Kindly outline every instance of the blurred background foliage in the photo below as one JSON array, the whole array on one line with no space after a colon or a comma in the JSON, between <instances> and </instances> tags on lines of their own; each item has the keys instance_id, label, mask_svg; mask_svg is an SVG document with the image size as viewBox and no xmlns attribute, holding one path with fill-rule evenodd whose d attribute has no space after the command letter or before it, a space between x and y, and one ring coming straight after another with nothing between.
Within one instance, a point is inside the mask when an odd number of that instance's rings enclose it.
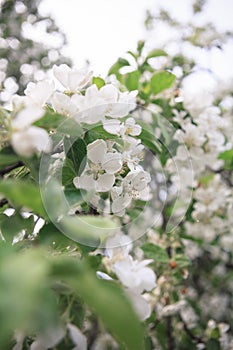
<instances>
[{"instance_id":1,"label":"blurred background foliage","mask_svg":"<svg viewBox=\"0 0 233 350\"><path fill-rule=\"evenodd\" d=\"M0 96L0 101L5 102L9 101L11 96L15 93L22 94L28 82L44 79L44 72L51 68L55 64L66 63L70 65L71 61L68 57L64 57L61 53L61 49L66 45L66 38L64 33L59 29L52 17L42 16L38 10L41 0L28 0L24 1L8 0L2 0L0 3L0 85L1 89Z\"/></svg>"}]
</instances>

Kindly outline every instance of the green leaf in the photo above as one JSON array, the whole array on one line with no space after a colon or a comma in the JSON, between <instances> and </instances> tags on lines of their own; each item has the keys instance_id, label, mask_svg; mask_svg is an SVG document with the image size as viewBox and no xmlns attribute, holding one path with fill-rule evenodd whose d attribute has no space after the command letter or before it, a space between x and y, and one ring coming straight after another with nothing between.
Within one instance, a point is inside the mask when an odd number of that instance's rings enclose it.
<instances>
[{"instance_id":1,"label":"green leaf","mask_svg":"<svg viewBox=\"0 0 233 350\"><path fill-rule=\"evenodd\" d=\"M99 77L93 77L92 81L93 85L94 83L98 88L99 89L105 85L105 83L104 79L103 79Z\"/></svg>"},{"instance_id":2,"label":"green leaf","mask_svg":"<svg viewBox=\"0 0 233 350\"><path fill-rule=\"evenodd\" d=\"M170 146L171 141L174 134L174 130L175 130L163 116L159 114L156 115L156 120L157 124L160 129L162 136L160 138L163 144L165 144L166 147L168 147L169 152L175 151L172 149L174 148Z\"/></svg>"},{"instance_id":3,"label":"green leaf","mask_svg":"<svg viewBox=\"0 0 233 350\"><path fill-rule=\"evenodd\" d=\"M148 60L150 58L162 56L167 56L167 53L163 50L159 49L155 49L151 51L150 51L148 55L146 56L146 60Z\"/></svg>"},{"instance_id":4,"label":"green leaf","mask_svg":"<svg viewBox=\"0 0 233 350\"><path fill-rule=\"evenodd\" d=\"M212 181L214 178L214 174L209 174L207 175L206 175L202 177L199 179L199 183L203 185L208 186L208 183Z\"/></svg>"},{"instance_id":5,"label":"green leaf","mask_svg":"<svg viewBox=\"0 0 233 350\"><path fill-rule=\"evenodd\" d=\"M163 350L167 349L167 334L166 327L165 323L164 323L160 321L157 325L155 331L156 337Z\"/></svg>"},{"instance_id":6,"label":"green leaf","mask_svg":"<svg viewBox=\"0 0 233 350\"><path fill-rule=\"evenodd\" d=\"M54 249L66 250L65 249L74 242L69 239L51 223L47 224L45 224L39 232L36 241L43 245L49 246Z\"/></svg>"},{"instance_id":7,"label":"green leaf","mask_svg":"<svg viewBox=\"0 0 233 350\"><path fill-rule=\"evenodd\" d=\"M221 347L219 341L215 339L209 339L206 344L206 350L221 350Z\"/></svg>"},{"instance_id":8,"label":"green leaf","mask_svg":"<svg viewBox=\"0 0 233 350\"><path fill-rule=\"evenodd\" d=\"M102 125L93 125L91 129L92 130L88 130L85 135L84 141L88 144L94 141L99 138L106 140L111 139L118 138L118 136L109 133L104 129Z\"/></svg>"},{"instance_id":9,"label":"green leaf","mask_svg":"<svg viewBox=\"0 0 233 350\"><path fill-rule=\"evenodd\" d=\"M76 176L81 174L85 167L86 163L86 157L87 151L85 142L80 138L78 139L74 142L72 142L70 138L66 137L64 139L64 147L66 154L67 158L71 160L76 174Z\"/></svg>"},{"instance_id":10,"label":"green leaf","mask_svg":"<svg viewBox=\"0 0 233 350\"><path fill-rule=\"evenodd\" d=\"M172 119L173 117L173 108L170 104L170 99L160 98L156 98L151 100L152 103L157 105L161 107L163 112L162 113L165 117L167 119Z\"/></svg>"},{"instance_id":11,"label":"green leaf","mask_svg":"<svg viewBox=\"0 0 233 350\"><path fill-rule=\"evenodd\" d=\"M48 108L44 116L33 124L44 129L49 130L55 129L57 128L65 121L66 117L60 114L59 114Z\"/></svg>"},{"instance_id":12,"label":"green leaf","mask_svg":"<svg viewBox=\"0 0 233 350\"><path fill-rule=\"evenodd\" d=\"M162 71L162 72L155 73L152 77L150 83L150 89L151 93L155 95L166 89L170 88L172 86L176 79L176 76L166 71Z\"/></svg>"},{"instance_id":13,"label":"green leaf","mask_svg":"<svg viewBox=\"0 0 233 350\"><path fill-rule=\"evenodd\" d=\"M68 186L72 184L73 184L73 180L77 175L76 171L75 171L73 163L70 159L66 158L64 164L62 168L62 185L64 186Z\"/></svg>"},{"instance_id":14,"label":"green leaf","mask_svg":"<svg viewBox=\"0 0 233 350\"><path fill-rule=\"evenodd\" d=\"M159 142L154 135L153 130L145 122L141 121L137 121L137 122L142 128L142 130L140 134L137 138L141 139L142 144L147 147L153 152L156 153L161 153L162 149L160 144Z\"/></svg>"},{"instance_id":15,"label":"green leaf","mask_svg":"<svg viewBox=\"0 0 233 350\"><path fill-rule=\"evenodd\" d=\"M109 235L114 234L116 228L116 224L111 220L100 216L82 215L76 216L65 216L60 222L62 231L71 239L79 243L93 247L93 246L97 247L102 239L106 238Z\"/></svg>"},{"instance_id":16,"label":"green leaf","mask_svg":"<svg viewBox=\"0 0 233 350\"><path fill-rule=\"evenodd\" d=\"M127 51L128 54L132 56L135 60L136 61L137 61L138 55L135 53L131 51Z\"/></svg>"},{"instance_id":17,"label":"green leaf","mask_svg":"<svg viewBox=\"0 0 233 350\"><path fill-rule=\"evenodd\" d=\"M190 260L187 256L179 254L176 254L173 258L174 260L177 264L179 268L184 268L191 265L191 261Z\"/></svg>"},{"instance_id":18,"label":"green leaf","mask_svg":"<svg viewBox=\"0 0 233 350\"><path fill-rule=\"evenodd\" d=\"M125 85L129 91L137 90L138 88L139 81L140 75L140 73L137 69L136 71L130 72L123 76L125 80Z\"/></svg>"},{"instance_id":19,"label":"green leaf","mask_svg":"<svg viewBox=\"0 0 233 350\"><path fill-rule=\"evenodd\" d=\"M222 159L226 161L231 160L233 159L233 149L231 149L226 151L225 151L221 153L220 152L219 159Z\"/></svg>"},{"instance_id":20,"label":"green leaf","mask_svg":"<svg viewBox=\"0 0 233 350\"><path fill-rule=\"evenodd\" d=\"M120 58L119 58L115 64L111 67L108 73L108 75L115 74L117 77L119 74L120 67L121 68L125 66L129 66L130 64L126 59Z\"/></svg>"},{"instance_id":21,"label":"green leaf","mask_svg":"<svg viewBox=\"0 0 233 350\"><path fill-rule=\"evenodd\" d=\"M19 161L19 157L15 154L11 146L3 148L0 152L0 168L3 168L18 162Z\"/></svg>"},{"instance_id":22,"label":"green leaf","mask_svg":"<svg viewBox=\"0 0 233 350\"><path fill-rule=\"evenodd\" d=\"M221 335L220 332L219 328L216 328L212 330L210 336L211 339L219 339Z\"/></svg>"},{"instance_id":23,"label":"green leaf","mask_svg":"<svg viewBox=\"0 0 233 350\"><path fill-rule=\"evenodd\" d=\"M42 203L40 192L39 188L34 184L17 180L12 180L8 179L0 181L0 192L12 203L14 207L26 207L32 210L40 216L45 217L47 216Z\"/></svg>"},{"instance_id":24,"label":"green leaf","mask_svg":"<svg viewBox=\"0 0 233 350\"><path fill-rule=\"evenodd\" d=\"M81 137L83 133L83 130L79 123L74 119L72 118L64 118L64 120L59 126L57 129L57 133L59 137L58 139L59 141L61 140L61 136L58 134L65 135L70 135L73 139L73 140Z\"/></svg>"},{"instance_id":25,"label":"green leaf","mask_svg":"<svg viewBox=\"0 0 233 350\"><path fill-rule=\"evenodd\" d=\"M140 69L141 74L145 72L155 73L154 72L154 70L151 66L147 61L145 61L142 63L143 64L139 66L139 71Z\"/></svg>"},{"instance_id":26,"label":"green leaf","mask_svg":"<svg viewBox=\"0 0 233 350\"><path fill-rule=\"evenodd\" d=\"M82 191L76 188L75 187L72 182L72 184L66 187L64 191L65 196L67 201L70 206L77 205L78 203L82 203L84 200L84 195L83 197L84 190L82 190Z\"/></svg>"},{"instance_id":27,"label":"green leaf","mask_svg":"<svg viewBox=\"0 0 233 350\"><path fill-rule=\"evenodd\" d=\"M47 278L49 267L46 257L38 250L28 250L17 252L12 247L0 242L0 293L1 297L0 304L0 324L1 322L0 337L1 349L7 349L4 345L11 337L15 330L20 328L22 332L29 333L37 332L40 333L55 325L58 320L55 301L52 295Z\"/></svg>"},{"instance_id":28,"label":"green leaf","mask_svg":"<svg viewBox=\"0 0 233 350\"><path fill-rule=\"evenodd\" d=\"M139 40L137 44L137 50L139 54L140 56L145 45L145 41L143 40Z\"/></svg>"},{"instance_id":29,"label":"green leaf","mask_svg":"<svg viewBox=\"0 0 233 350\"><path fill-rule=\"evenodd\" d=\"M144 336L142 327L130 303L121 288L116 283L97 279L95 274L91 271L89 267L80 262L77 262L77 259L69 259L64 260L58 259L54 265L53 273L57 279L57 277L61 278L67 281L88 305L99 317L106 327L116 338L120 343L124 344L127 350L140 350L144 349Z\"/></svg>"},{"instance_id":30,"label":"green leaf","mask_svg":"<svg viewBox=\"0 0 233 350\"><path fill-rule=\"evenodd\" d=\"M221 159L225 161L224 169L225 168L227 170L232 170L233 168L233 149L225 151L221 153L220 152L219 159Z\"/></svg>"},{"instance_id":31,"label":"green leaf","mask_svg":"<svg viewBox=\"0 0 233 350\"><path fill-rule=\"evenodd\" d=\"M69 207L64 194L64 188L61 183L54 178L53 178L46 182L40 184L41 195L46 212L51 221L55 222L57 221L60 216L61 218L68 213L69 209Z\"/></svg>"},{"instance_id":32,"label":"green leaf","mask_svg":"<svg viewBox=\"0 0 233 350\"><path fill-rule=\"evenodd\" d=\"M152 259L156 262L167 263L169 263L169 257L165 249L164 249L157 245L150 243L146 243L141 247L146 257Z\"/></svg>"},{"instance_id":33,"label":"green leaf","mask_svg":"<svg viewBox=\"0 0 233 350\"><path fill-rule=\"evenodd\" d=\"M0 215L0 225L1 231L6 241L12 242L14 237L15 236L23 230L25 230L25 234L27 235L33 233L34 223L33 215L27 218L24 218L17 213L15 213L15 214L9 217L10 216L5 215L1 217Z\"/></svg>"}]
</instances>

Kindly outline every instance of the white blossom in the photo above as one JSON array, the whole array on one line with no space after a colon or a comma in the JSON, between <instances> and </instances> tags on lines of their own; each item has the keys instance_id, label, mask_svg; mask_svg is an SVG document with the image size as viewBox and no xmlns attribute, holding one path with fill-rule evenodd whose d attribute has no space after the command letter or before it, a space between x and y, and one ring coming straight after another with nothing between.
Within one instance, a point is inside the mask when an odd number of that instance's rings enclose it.
<instances>
[{"instance_id":1,"label":"white blossom","mask_svg":"<svg viewBox=\"0 0 233 350\"><path fill-rule=\"evenodd\" d=\"M76 95L72 96L71 101L75 103L80 112L77 113L74 117L76 120L90 124L94 124L100 121L104 121L105 117L118 118L127 116L130 111L135 108L135 102L136 92L125 93L121 93L116 87L111 84L108 84L98 89L96 85L94 84L86 89L85 96L80 95Z\"/></svg>"},{"instance_id":2,"label":"white blossom","mask_svg":"<svg viewBox=\"0 0 233 350\"><path fill-rule=\"evenodd\" d=\"M127 141L124 146L124 151L123 149L122 156L123 162L126 162L128 167L132 171L136 171L142 169L139 165L140 161L143 159L143 155L144 147L141 143L141 140L136 139L132 137L127 137Z\"/></svg>"},{"instance_id":3,"label":"white blossom","mask_svg":"<svg viewBox=\"0 0 233 350\"><path fill-rule=\"evenodd\" d=\"M65 64L59 65L61 66L54 65L53 69L53 73L55 77L68 91L73 93L78 92L81 90L91 82L92 76L92 72L87 73L85 69L73 69L71 68L67 65Z\"/></svg>"},{"instance_id":4,"label":"white blossom","mask_svg":"<svg viewBox=\"0 0 233 350\"><path fill-rule=\"evenodd\" d=\"M122 181L121 185L113 187L111 192L112 202L112 209L113 213L120 216L124 215L125 210L130 204L132 199L136 199L147 200L149 199L149 189L148 184L151 179L149 173L145 172L146 171L139 169L141 170L133 171L129 172L126 176Z\"/></svg>"},{"instance_id":5,"label":"white blossom","mask_svg":"<svg viewBox=\"0 0 233 350\"><path fill-rule=\"evenodd\" d=\"M103 122L103 128L108 132L111 134L118 135L122 137L123 139L128 137L126 136L130 135L132 136L136 136L140 135L142 129L140 125L136 124L135 119L131 117L124 122L120 123L120 121L115 119L105 119Z\"/></svg>"},{"instance_id":6,"label":"white blossom","mask_svg":"<svg viewBox=\"0 0 233 350\"><path fill-rule=\"evenodd\" d=\"M59 113L69 116L75 115L74 114L76 111L77 113L77 107L72 101L71 97L63 93L55 92L52 97L51 99L54 110L58 112Z\"/></svg>"},{"instance_id":7,"label":"white blossom","mask_svg":"<svg viewBox=\"0 0 233 350\"><path fill-rule=\"evenodd\" d=\"M151 312L151 308L149 304L141 295L137 293L133 290L127 288L125 291L131 302L136 313L140 319L142 321L143 321L150 317Z\"/></svg>"},{"instance_id":8,"label":"white blossom","mask_svg":"<svg viewBox=\"0 0 233 350\"><path fill-rule=\"evenodd\" d=\"M29 157L36 153L46 152L50 152L52 146L52 142L48 134L44 129L35 126L31 126L26 129L13 132L11 139L11 143L15 151L20 155L25 157Z\"/></svg>"},{"instance_id":9,"label":"white blossom","mask_svg":"<svg viewBox=\"0 0 233 350\"><path fill-rule=\"evenodd\" d=\"M191 147L192 146L196 146L198 147L203 145L206 140L205 136L204 135L204 130L200 128L199 129L196 125L189 123L188 123L183 126L182 127L183 130L179 129L176 132L174 136L174 139L180 141L180 142L184 142L187 146Z\"/></svg>"},{"instance_id":10,"label":"white blossom","mask_svg":"<svg viewBox=\"0 0 233 350\"><path fill-rule=\"evenodd\" d=\"M198 71L191 74L184 78L182 85L181 94L183 98L183 102L185 107L191 114L191 115L195 117L206 108L212 105L214 101L215 97L215 92L217 87L217 83L212 74L205 71Z\"/></svg>"},{"instance_id":11,"label":"white blossom","mask_svg":"<svg viewBox=\"0 0 233 350\"><path fill-rule=\"evenodd\" d=\"M47 329L45 333L41 334L39 334L31 345L30 348L30 350L46 350L50 348L52 348L59 344L59 343L63 338L65 336L65 332L63 328L64 327L58 326L55 328L51 329Z\"/></svg>"},{"instance_id":12,"label":"white blossom","mask_svg":"<svg viewBox=\"0 0 233 350\"><path fill-rule=\"evenodd\" d=\"M67 328L69 332L70 338L75 346L72 350L87 350L87 340L86 336L84 336L77 326L73 325L75 324L68 323L67 326Z\"/></svg>"},{"instance_id":13,"label":"white blossom","mask_svg":"<svg viewBox=\"0 0 233 350\"><path fill-rule=\"evenodd\" d=\"M13 131L15 130L20 131L18 130L23 130L25 129L38 120L43 116L45 112L42 108L35 105L28 105L17 113L15 117L12 120L11 124Z\"/></svg>"},{"instance_id":14,"label":"white blossom","mask_svg":"<svg viewBox=\"0 0 233 350\"><path fill-rule=\"evenodd\" d=\"M131 250L132 250L132 241L130 237L122 234L116 234L113 236L108 237L108 238L105 243L105 254L109 259L114 260L120 260L126 258Z\"/></svg>"},{"instance_id":15,"label":"white blossom","mask_svg":"<svg viewBox=\"0 0 233 350\"><path fill-rule=\"evenodd\" d=\"M45 80L43 81L39 81L38 83L34 83L30 82L27 86L26 91L25 89L25 94L35 105L44 106L49 99L52 95L55 89L55 86L53 81Z\"/></svg>"},{"instance_id":16,"label":"white blossom","mask_svg":"<svg viewBox=\"0 0 233 350\"><path fill-rule=\"evenodd\" d=\"M89 162L85 169L83 174L79 177L75 177L73 181L76 187L88 190L94 190L97 192L106 192L110 190L113 186L115 182L115 176L114 174L121 170L122 164L121 155L117 152L108 152L108 147L106 142L102 139L98 139L87 146L87 157Z\"/></svg>"},{"instance_id":17,"label":"white blossom","mask_svg":"<svg viewBox=\"0 0 233 350\"><path fill-rule=\"evenodd\" d=\"M136 293L140 294L144 291L151 291L156 285L156 278L155 274L151 268L147 267L147 265L154 261L152 260L146 260L140 261L134 260L130 255L128 257L122 260L116 262L112 267L113 272L115 273L123 285L131 289Z\"/></svg>"}]
</instances>

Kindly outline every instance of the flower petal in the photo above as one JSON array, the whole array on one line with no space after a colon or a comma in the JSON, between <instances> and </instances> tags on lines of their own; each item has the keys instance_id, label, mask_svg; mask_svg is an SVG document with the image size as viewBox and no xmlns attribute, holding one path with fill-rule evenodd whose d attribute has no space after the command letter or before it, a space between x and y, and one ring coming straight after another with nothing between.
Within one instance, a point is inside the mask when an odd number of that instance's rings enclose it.
<instances>
[{"instance_id":1,"label":"flower petal","mask_svg":"<svg viewBox=\"0 0 233 350\"><path fill-rule=\"evenodd\" d=\"M101 163L107 151L107 145L105 141L101 139L98 139L93 142L87 145L87 155L88 159L92 161L95 164Z\"/></svg>"},{"instance_id":2,"label":"flower petal","mask_svg":"<svg viewBox=\"0 0 233 350\"><path fill-rule=\"evenodd\" d=\"M35 105L29 105L18 113L14 119L12 121L12 125L13 129L22 130L24 129L33 123L38 120L44 115L45 111L44 109Z\"/></svg>"},{"instance_id":3,"label":"flower petal","mask_svg":"<svg viewBox=\"0 0 233 350\"><path fill-rule=\"evenodd\" d=\"M16 152L22 156L29 157L36 153L46 152L50 152L52 146L52 142L47 132L43 129L34 126L30 126L27 130L15 132L12 135L11 143Z\"/></svg>"},{"instance_id":4,"label":"flower petal","mask_svg":"<svg viewBox=\"0 0 233 350\"><path fill-rule=\"evenodd\" d=\"M101 88L100 91L100 95L106 102L107 103L112 103L117 102L119 92L117 88L113 85L111 84L107 84Z\"/></svg>"},{"instance_id":5,"label":"flower petal","mask_svg":"<svg viewBox=\"0 0 233 350\"><path fill-rule=\"evenodd\" d=\"M88 191L89 190L94 190L95 188L95 181L92 176L93 175L81 175L80 177L76 177L73 179L73 183L76 188L81 189L79 188L84 189Z\"/></svg>"},{"instance_id":6,"label":"flower petal","mask_svg":"<svg viewBox=\"0 0 233 350\"><path fill-rule=\"evenodd\" d=\"M140 125L136 124L134 118L128 118L125 123L126 128L128 129L128 133L133 136L137 136L141 134L142 129Z\"/></svg>"},{"instance_id":7,"label":"flower petal","mask_svg":"<svg viewBox=\"0 0 233 350\"><path fill-rule=\"evenodd\" d=\"M96 191L99 192L105 192L110 191L113 186L115 182L115 176L112 174L103 174L102 176L101 174L96 182Z\"/></svg>"},{"instance_id":8,"label":"flower petal","mask_svg":"<svg viewBox=\"0 0 233 350\"><path fill-rule=\"evenodd\" d=\"M118 135L120 132L120 121L115 119L111 120L104 120L103 123L103 127L107 132L111 134Z\"/></svg>"},{"instance_id":9,"label":"flower petal","mask_svg":"<svg viewBox=\"0 0 233 350\"><path fill-rule=\"evenodd\" d=\"M122 167L122 163L121 156L119 153L114 153L108 152L110 153L106 153L102 162L102 167L106 172L110 174L114 174L119 171L120 171Z\"/></svg>"},{"instance_id":10,"label":"flower petal","mask_svg":"<svg viewBox=\"0 0 233 350\"><path fill-rule=\"evenodd\" d=\"M71 69L68 65L64 64L59 65L61 66L54 65L53 68L53 74L56 79L65 87L69 86L68 85L68 75L71 70Z\"/></svg>"},{"instance_id":11,"label":"flower petal","mask_svg":"<svg viewBox=\"0 0 233 350\"><path fill-rule=\"evenodd\" d=\"M123 209L124 211L126 207L128 207L131 201L131 197L127 194L123 195L125 196L120 196L114 200L113 199L112 206L112 212L117 215L121 215L118 213L121 213Z\"/></svg>"},{"instance_id":12,"label":"flower petal","mask_svg":"<svg viewBox=\"0 0 233 350\"><path fill-rule=\"evenodd\" d=\"M130 289L126 289L126 293L128 296L133 305L134 308L137 314L142 321L147 319L150 315L151 313L151 309L149 305L145 299L140 295L136 293L132 290Z\"/></svg>"},{"instance_id":13,"label":"flower petal","mask_svg":"<svg viewBox=\"0 0 233 350\"><path fill-rule=\"evenodd\" d=\"M55 89L55 86L53 81L45 80L44 81L40 81L37 83L36 84L31 82L27 85L27 87L25 91L25 95L29 97L33 102L34 103L42 107L46 103L53 93Z\"/></svg>"},{"instance_id":14,"label":"flower petal","mask_svg":"<svg viewBox=\"0 0 233 350\"><path fill-rule=\"evenodd\" d=\"M58 344L59 344L65 335L65 331L64 330L61 326L57 326L57 328L49 329L48 328L44 334L42 334L38 335L35 341L31 344L30 349L31 350L45 350L49 348L53 348Z\"/></svg>"},{"instance_id":15,"label":"flower petal","mask_svg":"<svg viewBox=\"0 0 233 350\"><path fill-rule=\"evenodd\" d=\"M87 339L82 333L79 329L79 328L74 325L69 323L68 325L67 323L67 328L69 332L70 337L72 341L76 346L75 349L78 350L86 350L87 348Z\"/></svg>"},{"instance_id":16,"label":"flower petal","mask_svg":"<svg viewBox=\"0 0 233 350\"><path fill-rule=\"evenodd\" d=\"M56 92L53 96L52 99L52 104L54 109L59 113L70 116L74 114L75 113L77 109L76 105L71 102L71 98L65 94Z\"/></svg>"}]
</instances>

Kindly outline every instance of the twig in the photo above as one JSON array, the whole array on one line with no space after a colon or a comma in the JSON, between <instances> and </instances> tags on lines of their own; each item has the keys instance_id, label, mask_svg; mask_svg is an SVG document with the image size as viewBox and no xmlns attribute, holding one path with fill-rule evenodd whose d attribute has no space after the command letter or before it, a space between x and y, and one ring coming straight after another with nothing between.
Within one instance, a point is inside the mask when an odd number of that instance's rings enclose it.
<instances>
[{"instance_id":1,"label":"twig","mask_svg":"<svg viewBox=\"0 0 233 350\"><path fill-rule=\"evenodd\" d=\"M5 198L1 200L0 203L0 208L4 206L4 205L8 203L7 198L6 200Z\"/></svg>"},{"instance_id":2,"label":"twig","mask_svg":"<svg viewBox=\"0 0 233 350\"><path fill-rule=\"evenodd\" d=\"M193 340L197 343L203 343L203 344L205 343L201 337L199 337L192 333L192 332L188 327L186 323L183 319L179 313L179 318L180 320L183 324L183 328L187 335Z\"/></svg>"},{"instance_id":3,"label":"twig","mask_svg":"<svg viewBox=\"0 0 233 350\"><path fill-rule=\"evenodd\" d=\"M99 325L97 319L94 319L93 322L93 326L91 332L89 333L88 340L88 349L91 349L99 333Z\"/></svg>"},{"instance_id":4,"label":"twig","mask_svg":"<svg viewBox=\"0 0 233 350\"><path fill-rule=\"evenodd\" d=\"M220 174L222 178L225 183L226 184L230 187L233 187L233 183L230 177L232 173L232 170L222 169L222 168L218 170L215 171L209 167L208 166L208 170L212 171L211 172L216 174Z\"/></svg>"},{"instance_id":5,"label":"twig","mask_svg":"<svg viewBox=\"0 0 233 350\"><path fill-rule=\"evenodd\" d=\"M22 161L20 161L16 163L5 168L1 170L0 171L0 177L3 177L4 175L17 168L24 165Z\"/></svg>"},{"instance_id":6,"label":"twig","mask_svg":"<svg viewBox=\"0 0 233 350\"><path fill-rule=\"evenodd\" d=\"M168 350L175 350L175 343L174 338L172 332L172 316L167 316L166 319L166 332L168 340Z\"/></svg>"}]
</instances>

